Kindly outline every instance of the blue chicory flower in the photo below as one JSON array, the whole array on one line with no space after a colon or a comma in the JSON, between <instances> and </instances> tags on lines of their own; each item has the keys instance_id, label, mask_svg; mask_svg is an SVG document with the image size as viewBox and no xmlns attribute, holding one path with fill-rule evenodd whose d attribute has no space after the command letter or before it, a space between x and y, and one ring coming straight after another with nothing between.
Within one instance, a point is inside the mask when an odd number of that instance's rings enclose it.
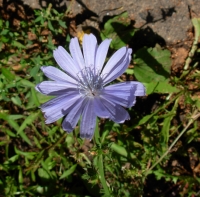
<instances>
[{"instance_id":1,"label":"blue chicory flower","mask_svg":"<svg viewBox=\"0 0 200 197\"><path fill-rule=\"evenodd\" d=\"M92 34L85 34L83 40L82 49L83 47L83 54L76 37L71 39L69 47L71 55L62 47L60 46L52 52L56 61L63 71L51 66L43 66L41 69L45 75L53 81L46 81L42 82L36 86L36 90L43 94L48 95L56 96L56 97L42 105L41 109L46 119L45 123L47 124L52 123L66 115L62 123L63 130L71 133L77 124L80 117L82 117L80 128L80 136L83 138L92 139L96 123L96 117L108 118L117 123L122 123L126 120L131 119L128 113L123 107L132 107L136 101L136 96L145 96L145 89L142 83L134 81L124 82L105 86L124 73L130 63L132 50L126 47L123 47L116 51L108 61L104 67L103 67L111 40L112 39L105 39L98 47L96 37Z\"/></svg>"}]
</instances>

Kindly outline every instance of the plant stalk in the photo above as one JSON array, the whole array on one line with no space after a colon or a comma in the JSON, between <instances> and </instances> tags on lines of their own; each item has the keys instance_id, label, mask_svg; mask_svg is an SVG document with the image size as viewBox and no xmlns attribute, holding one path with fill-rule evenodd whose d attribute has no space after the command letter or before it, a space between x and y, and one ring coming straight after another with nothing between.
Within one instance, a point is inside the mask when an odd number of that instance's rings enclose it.
<instances>
[{"instance_id":1,"label":"plant stalk","mask_svg":"<svg viewBox=\"0 0 200 197\"><path fill-rule=\"evenodd\" d=\"M162 161L164 157L168 154L176 143L180 138L187 130L191 124L193 124L195 120L199 117L200 117L200 113L198 113L198 110L195 110L189 121L187 125L181 132L174 141L168 149L157 161L157 162L150 167L145 174L147 176L154 167Z\"/></svg>"}]
</instances>

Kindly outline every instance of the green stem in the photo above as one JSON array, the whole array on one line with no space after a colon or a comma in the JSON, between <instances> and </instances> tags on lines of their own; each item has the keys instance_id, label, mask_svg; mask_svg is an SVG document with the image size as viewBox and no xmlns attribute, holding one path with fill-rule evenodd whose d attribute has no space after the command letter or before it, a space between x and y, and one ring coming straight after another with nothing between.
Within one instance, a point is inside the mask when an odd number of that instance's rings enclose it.
<instances>
[{"instance_id":1,"label":"green stem","mask_svg":"<svg viewBox=\"0 0 200 197\"><path fill-rule=\"evenodd\" d=\"M164 157L168 154L176 143L180 138L187 130L191 124L193 124L195 120L199 117L200 117L200 113L198 113L198 110L195 110L189 121L187 125L177 137L165 153L159 158L157 162L150 167L145 174L147 176L154 167L162 161Z\"/></svg>"},{"instance_id":2,"label":"green stem","mask_svg":"<svg viewBox=\"0 0 200 197\"><path fill-rule=\"evenodd\" d=\"M97 147L98 146L102 145L101 144L100 140L99 127L99 119L97 118L96 122L96 126L94 136Z\"/></svg>"},{"instance_id":3,"label":"green stem","mask_svg":"<svg viewBox=\"0 0 200 197\"><path fill-rule=\"evenodd\" d=\"M49 147L48 146L49 150L55 149L54 148L58 145L66 138L67 134L68 133L64 132L60 139L54 144Z\"/></svg>"},{"instance_id":4,"label":"green stem","mask_svg":"<svg viewBox=\"0 0 200 197\"><path fill-rule=\"evenodd\" d=\"M103 160L103 156L101 151L97 151L99 152L97 157L98 157L97 159L98 163L97 161L97 165L99 172L99 178L100 180L105 193L106 194L104 195L109 197L110 195L109 189L106 182L104 172ZM96 123L96 127L94 136L95 142L97 147L101 148L101 145L99 131L99 124L98 126L99 120L97 119Z\"/></svg>"},{"instance_id":5,"label":"green stem","mask_svg":"<svg viewBox=\"0 0 200 197\"><path fill-rule=\"evenodd\" d=\"M200 35L200 20L197 18L193 18L192 21L194 27L195 33L195 35L192 47L187 58L185 62L184 69L185 70L187 70L189 67L190 62L191 64L192 58L194 55L198 47L198 43Z\"/></svg>"},{"instance_id":6,"label":"green stem","mask_svg":"<svg viewBox=\"0 0 200 197\"><path fill-rule=\"evenodd\" d=\"M98 163L99 169L99 177L105 193L105 195L109 197L110 195L110 193L105 179L104 172L103 162L103 158L102 154L98 156L99 158L98 157L99 161Z\"/></svg>"}]
</instances>

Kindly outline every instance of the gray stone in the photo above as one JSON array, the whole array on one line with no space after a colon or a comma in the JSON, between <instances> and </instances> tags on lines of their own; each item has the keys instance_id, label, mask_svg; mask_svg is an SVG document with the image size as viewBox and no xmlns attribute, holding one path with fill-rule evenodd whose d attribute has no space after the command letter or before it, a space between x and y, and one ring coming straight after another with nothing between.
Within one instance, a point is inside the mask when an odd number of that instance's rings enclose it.
<instances>
[{"instance_id":1,"label":"gray stone","mask_svg":"<svg viewBox=\"0 0 200 197\"><path fill-rule=\"evenodd\" d=\"M96 14L96 20L100 22L102 21L104 16L110 16L119 14L125 11L128 11L130 18L135 21L135 27L140 28L145 28L149 27L157 34L163 38L166 42L168 44L176 43L185 40L187 37L187 31L192 27L191 18L191 13L199 17L200 9L200 0L136 0L128 0L130 1L122 0L73 0L69 1L65 0L54 0L50 1L40 0L24 0L24 3L34 8L38 8L47 6L47 2L52 2L55 7L59 7L60 6L64 7L71 6L70 12L75 16L84 12L85 11L89 11ZM87 21L91 19L89 18Z\"/></svg>"}]
</instances>

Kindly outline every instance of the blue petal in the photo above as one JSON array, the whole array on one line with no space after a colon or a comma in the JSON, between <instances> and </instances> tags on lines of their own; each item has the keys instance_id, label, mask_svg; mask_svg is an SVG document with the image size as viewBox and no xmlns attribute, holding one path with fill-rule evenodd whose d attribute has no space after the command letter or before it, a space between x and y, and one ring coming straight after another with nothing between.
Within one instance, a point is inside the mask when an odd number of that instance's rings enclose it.
<instances>
[{"instance_id":1,"label":"blue petal","mask_svg":"<svg viewBox=\"0 0 200 197\"><path fill-rule=\"evenodd\" d=\"M86 67L89 67L94 68L95 60L96 53L97 47L97 42L96 37L92 34L88 34L90 35L85 34L83 38L83 51L85 62Z\"/></svg>"},{"instance_id":2,"label":"blue petal","mask_svg":"<svg viewBox=\"0 0 200 197\"><path fill-rule=\"evenodd\" d=\"M71 93L71 94L66 95L66 94L53 99L42 105L41 108L42 112L44 112L44 115L46 119L45 123L48 124L54 122L64 116L68 113L70 112L71 108L77 101L81 102L82 96L81 98L80 94Z\"/></svg>"},{"instance_id":3,"label":"blue petal","mask_svg":"<svg viewBox=\"0 0 200 197\"><path fill-rule=\"evenodd\" d=\"M126 107L131 107L135 104L136 98L134 94L135 94L136 87L132 86L129 86L129 89L123 89L123 87L117 88L119 87L111 88L113 89L109 88L108 89L109 85L102 90L102 96L106 98L108 100L116 104Z\"/></svg>"},{"instance_id":4,"label":"blue petal","mask_svg":"<svg viewBox=\"0 0 200 197\"><path fill-rule=\"evenodd\" d=\"M144 85L142 83L135 81L129 81L125 82L119 83L111 85L110 85L104 88L107 90L121 90L119 89L126 91L131 90L129 89L133 86L135 88L136 88L134 95L137 96L145 96L146 93Z\"/></svg>"},{"instance_id":5,"label":"blue petal","mask_svg":"<svg viewBox=\"0 0 200 197\"><path fill-rule=\"evenodd\" d=\"M96 116L94 112L93 105L93 99L88 99L88 100L85 106L83 111L81 123L80 128L80 136L81 138L92 139L94 132L96 124Z\"/></svg>"},{"instance_id":6,"label":"blue petal","mask_svg":"<svg viewBox=\"0 0 200 197\"><path fill-rule=\"evenodd\" d=\"M50 95L54 96L61 95L65 93L70 90L78 91L77 89L77 85L75 84L65 82L55 81L44 81L40 83L41 84L36 85L35 89L39 92L46 95Z\"/></svg>"},{"instance_id":7,"label":"blue petal","mask_svg":"<svg viewBox=\"0 0 200 197\"><path fill-rule=\"evenodd\" d=\"M100 97L96 97L95 99L94 97L94 111L97 116L103 118L109 118L111 116L109 112L103 104Z\"/></svg>"},{"instance_id":8,"label":"blue petal","mask_svg":"<svg viewBox=\"0 0 200 197\"><path fill-rule=\"evenodd\" d=\"M77 124L84 107L84 100L85 99L81 98L75 102L70 108L71 110L64 120L62 124L63 130L67 131L68 132L74 131L73 130Z\"/></svg>"},{"instance_id":9,"label":"blue petal","mask_svg":"<svg viewBox=\"0 0 200 197\"><path fill-rule=\"evenodd\" d=\"M85 66L85 64L82 52L81 53L80 45L79 45L77 37L71 39L69 47L70 51L71 54L75 63L79 69L79 71L83 69Z\"/></svg>"},{"instance_id":10,"label":"blue petal","mask_svg":"<svg viewBox=\"0 0 200 197\"><path fill-rule=\"evenodd\" d=\"M112 39L105 39L99 46L97 50L95 62L95 67L97 71L101 72L103 66L106 58L109 47L111 40Z\"/></svg>"},{"instance_id":11,"label":"blue petal","mask_svg":"<svg viewBox=\"0 0 200 197\"><path fill-rule=\"evenodd\" d=\"M77 75L76 77L77 74L80 70L80 68L65 49L63 47L59 46L58 48L53 51L53 55L58 65L68 74L75 79L76 79Z\"/></svg>"},{"instance_id":12,"label":"blue petal","mask_svg":"<svg viewBox=\"0 0 200 197\"><path fill-rule=\"evenodd\" d=\"M127 48L128 47L122 47L122 48L115 52L111 58L110 59L105 66L105 67L102 72L102 76L104 84L105 85L110 82L117 78L118 77L122 75L127 68L130 62L131 58L131 54L132 50Z\"/></svg>"},{"instance_id":13,"label":"blue petal","mask_svg":"<svg viewBox=\"0 0 200 197\"><path fill-rule=\"evenodd\" d=\"M104 97L100 97L102 98L101 100L104 105L106 108L110 113L111 114L110 119L114 121L115 122L119 123L123 123L125 120L129 120L130 118L129 114L128 113L124 108L117 104L113 103L105 98Z\"/></svg>"},{"instance_id":14,"label":"blue petal","mask_svg":"<svg viewBox=\"0 0 200 197\"><path fill-rule=\"evenodd\" d=\"M46 76L52 80L57 81L72 83L77 84L77 81L72 78L71 77L60 70L52 66L42 66L41 69Z\"/></svg>"}]
</instances>

